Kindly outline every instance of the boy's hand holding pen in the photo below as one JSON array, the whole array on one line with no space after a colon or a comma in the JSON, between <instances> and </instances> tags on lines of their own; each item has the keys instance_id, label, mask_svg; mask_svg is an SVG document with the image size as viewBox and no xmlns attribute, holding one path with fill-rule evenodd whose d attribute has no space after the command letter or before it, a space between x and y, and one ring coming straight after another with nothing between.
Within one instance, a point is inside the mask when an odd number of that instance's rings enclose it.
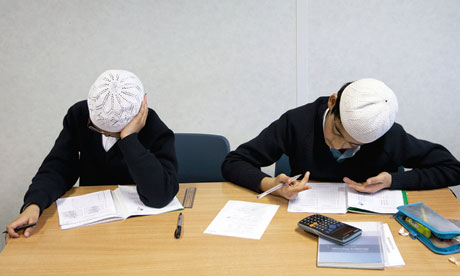
<instances>
[{"instance_id":1,"label":"boy's hand holding pen","mask_svg":"<svg viewBox=\"0 0 460 276\"><path fill-rule=\"evenodd\" d=\"M27 228L32 227L36 225L36 223L32 223L30 224L22 225L15 228L14 227L14 232L19 232L17 231L23 230ZM3 235L4 234L8 233L8 231L3 231Z\"/></svg>"},{"instance_id":2,"label":"boy's hand holding pen","mask_svg":"<svg viewBox=\"0 0 460 276\"><path fill-rule=\"evenodd\" d=\"M307 171L304 176L304 178L300 181L295 181L301 176L300 174L293 177L289 177L284 174L280 174L275 178L271 178L267 177L262 180L261 185L262 190L265 186L266 191L258 195L257 198L259 199L278 190L277 194L289 200L296 198L299 192L310 189L312 187L307 185L310 174L311 173ZM274 182L279 184L272 186L270 189L266 189L271 185L269 184Z\"/></svg>"}]
</instances>

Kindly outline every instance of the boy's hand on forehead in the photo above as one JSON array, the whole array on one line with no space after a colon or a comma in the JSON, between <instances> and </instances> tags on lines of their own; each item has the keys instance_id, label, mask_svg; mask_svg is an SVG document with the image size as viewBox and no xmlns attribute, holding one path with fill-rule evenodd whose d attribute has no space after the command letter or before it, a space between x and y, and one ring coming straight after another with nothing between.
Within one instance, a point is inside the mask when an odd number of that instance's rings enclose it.
<instances>
[{"instance_id":1,"label":"boy's hand on forehead","mask_svg":"<svg viewBox=\"0 0 460 276\"><path fill-rule=\"evenodd\" d=\"M346 177L343 178L343 181L348 184L348 187L352 188L357 191L359 192L368 193L374 193L382 189L388 188L391 186L392 180L391 174L387 172L382 172L376 176L367 179L366 182L360 183L361 182L356 182Z\"/></svg>"},{"instance_id":2,"label":"boy's hand on forehead","mask_svg":"<svg viewBox=\"0 0 460 276\"><path fill-rule=\"evenodd\" d=\"M120 138L122 139L129 135L133 133L138 133L145 125L148 113L148 109L146 95L145 93L144 98L138 113L126 126L121 132L120 134Z\"/></svg>"}]
</instances>

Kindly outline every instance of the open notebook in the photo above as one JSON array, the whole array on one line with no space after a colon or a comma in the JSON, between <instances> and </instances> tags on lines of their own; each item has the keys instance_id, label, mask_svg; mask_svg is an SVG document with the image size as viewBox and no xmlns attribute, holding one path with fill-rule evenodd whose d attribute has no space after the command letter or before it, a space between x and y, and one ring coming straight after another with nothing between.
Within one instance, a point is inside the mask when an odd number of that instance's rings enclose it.
<instances>
[{"instance_id":1,"label":"open notebook","mask_svg":"<svg viewBox=\"0 0 460 276\"><path fill-rule=\"evenodd\" d=\"M290 212L328 213L345 213L348 211L362 213L373 213L392 214L397 212L397 207L403 205L407 204L406 192L399 190L389 190L385 189L373 194L367 194L358 192L350 188L344 183L309 183L312 189L300 192L296 198L289 201L288 210Z\"/></svg>"},{"instance_id":2,"label":"open notebook","mask_svg":"<svg viewBox=\"0 0 460 276\"><path fill-rule=\"evenodd\" d=\"M151 215L164 213L184 209L176 196L167 206L160 208L152 208L143 204L140 199L135 186L120 186L114 190L105 190L78 196L57 199L57 207L61 229L67 229L125 219L131 216Z\"/></svg>"}]
</instances>

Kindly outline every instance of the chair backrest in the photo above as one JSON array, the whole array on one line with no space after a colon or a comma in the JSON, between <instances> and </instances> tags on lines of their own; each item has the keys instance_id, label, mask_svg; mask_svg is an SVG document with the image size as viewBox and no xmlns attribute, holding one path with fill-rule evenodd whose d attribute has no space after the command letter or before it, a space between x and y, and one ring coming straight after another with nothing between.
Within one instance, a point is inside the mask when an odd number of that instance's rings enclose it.
<instances>
[{"instance_id":1,"label":"chair backrest","mask_svg":"<svg viewBox=\"0 0 460 276\"><path fill-rule=\"evenodd\" d=\"M283 173L289 176L291 174L291 170L289 162L289 158L287 155L283 154L280 158L275 164L275 177L280 174Z\"/></svg>"},{"instance_id":2,"label":"chair backrest","mask_svg":"<svg viewBox=\"0 0 460 276\"><path fill-rule=\"evenodd\" d=\"M221 166L225 158L231 149L228 140L224 136L208 134L188 133L175 133L175 149L179 167L178 172L178 179L179 183L204 182L218 182L225 181L221 173Z\"/></svg>"}]
</instances>

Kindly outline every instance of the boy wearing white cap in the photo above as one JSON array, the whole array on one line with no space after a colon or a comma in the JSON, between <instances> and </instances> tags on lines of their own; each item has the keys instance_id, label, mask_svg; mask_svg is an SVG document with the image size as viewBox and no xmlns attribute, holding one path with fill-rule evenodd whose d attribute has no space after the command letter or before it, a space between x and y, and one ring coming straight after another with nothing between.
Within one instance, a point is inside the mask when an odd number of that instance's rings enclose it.
<instances>
[{"instance_id":1,"label":"boy wearing white cap","mask_svg":"<svg viewBox=\"0 0 460 276\"><path fill-rule=\"evenodd\" d=\"M460 162L443 146L418 139L405 132L401 125L394 123L398 108L397 100L392 90L380 81L368 78L345 84L338 93L327 97L320 97L315 102L290 110L261 132L258 136L229 153L222 166L222 174L227 180L258 192L265 191L280 183L287 183L274 194L292 200L299 192L311 188L307 183L309 178L320 181L335 182L344 181L352 188L362 192L372 193L385 188L414 190L419 189L432 189L456 185L460 184ZM292 181L284 173L272 178L260 170L261 167L269 166L278 160L285 153L289 158L292 175L306 173L301 181ZM399 167L412 168L412 170L404 172Z\"/></svg>"},{"instance_id":2,"label":"boy wearing white cap","mask_svg":"<svg viewBox=\"0 0 460 276\"><path fill-rule=\"evenodd\" d=\"M153 110L148 108L143 86L137 76L130 72L119 70L109 70L100 75L91 87L87 100L76 103L69 110L63 121L63 128L50 152L43 162L24 197L24 204L18 217L7 226L7 238L20 236L13 229L19 226L36 222L41 212L72 187L79 177L81 186L102 185L135 184L142 203L152 207L163 207L171 201L178 191L177 172L177 163L174 146L174 134L161 120ZM30 227L23 232L27 238L34 228Z\"/></svg>"}]
</instances>

